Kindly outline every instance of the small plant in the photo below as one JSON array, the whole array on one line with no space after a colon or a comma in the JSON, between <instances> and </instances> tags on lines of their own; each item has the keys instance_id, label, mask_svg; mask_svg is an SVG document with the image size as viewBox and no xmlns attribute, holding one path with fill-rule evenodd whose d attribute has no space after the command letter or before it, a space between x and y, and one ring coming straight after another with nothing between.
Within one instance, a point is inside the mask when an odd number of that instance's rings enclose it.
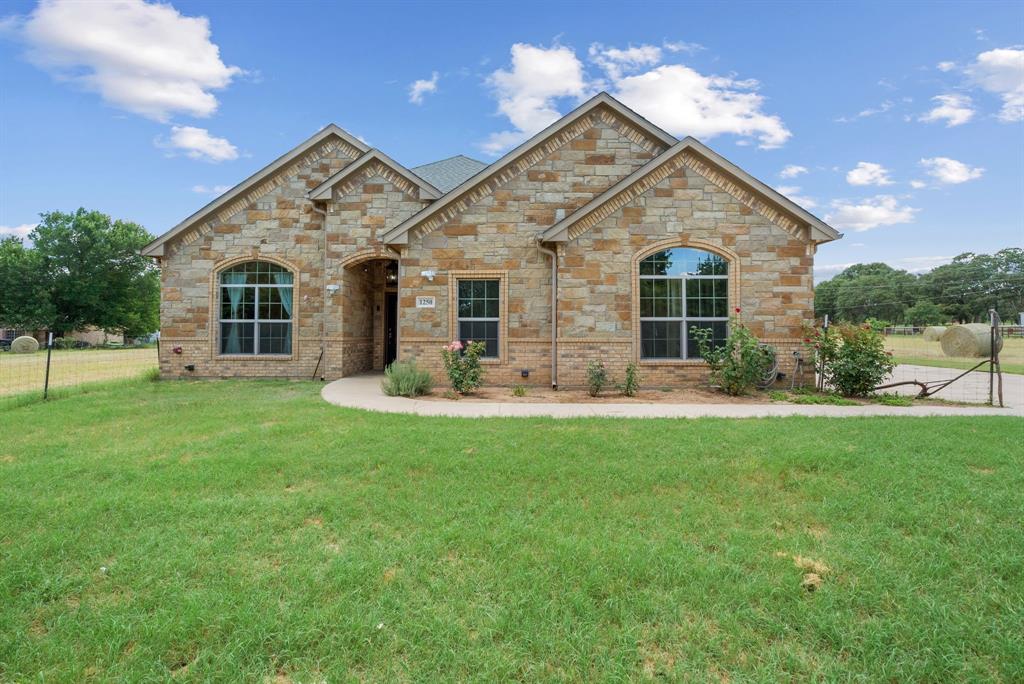
<instances>
[{"instance_id":1,"label":"small plant","mask_svg":"<svg viewBox=\"0 0 1024 684\"><path fill-rule=\"evenodd\" d=\"M447 399L452 400L456 400L460 399L460 395L454 391L449 389L450 390L446 390L443 396Z\"/></svg>"},{"instance_id":2,"label":"small plant","mask_svg":"<svg viewBox=\"0 0 1024 684\"><path fill-rule=\"evenodd\" d=\"M622 394L628 397L635 397L639 390L640 377L638 368L635 363L631 362L626 365L624 381L620 387Z\"/></svg>"},{"instance_id":3,"label":"small plant","mask_svg":"<svg viewBox=\"0 0 1024 684\"><path fill-rule=\"evenodd\" d=\"M887 406L905 407L914 405L910 397L901 395L894 393L883 393L872 396L872 402Z\"/></svg>"},{"instance_id":4,"label":"small plant","mask_svg":"<svg viewBox=\"0 0 1024 684\"><path fill-rule=\"evenodd\" d=\"M771 401L789 401L790 397L786 392L775 390L771 390L768 395Z\"/></svg>"},{"instance_id":5,"label":"small plant","mask_svg":"<svg viewBox=\"0 0 1024 684\"><path fill-rule=\"evenodd\" d=\"M825 383L844 396L866 396L890 374L895 366L891 353L885 350L883 336L866 323L859 326L848 324L838 324L824 330L816 330L805 340L805 344L812 347L817 357L818 366Z\"/></svg>"},{"instance_id":6,"label":"small plant","mask_svg":"<svg viewBox=\"0 0 1024 684\"><path fill-rule=\"evenodd\" d=\"M723 391L732 396L739 396L747 393L760 383L771 366L774 352L768 347L761 345L757 337L739 320L738 315L730 318L730 334L723 344L715 347L712 342L713 331L709 328L699 328L694 331L693 335L701 355L710 368L712 383L720 386Z\"/></svg>"},{"instance_id":7,"label":"small plant","mask_svg":"<svg viewBox=\"0 0 1024 684\"><path fill-rule=\"evenodd\" d=\"M442 357L452 390L460 394L470 394L481 386L483 378L483 370L480 363L480 358L485 350L485 345L481 342L468 341L464 346L461 341L456 340L441 348Z\"/></svg>"},{"instance_id":8,"label":"small plant","mask_svg":"<svg viewBox=\"0 0 1024 684\"><path fill-rule=\"evenodd\" d=\"M587 377L588 391L590 396L594 397L598 396L602 389L608 384L609 380L608 373L604 363L601 361L594 360L589 362L587 368Z\"/></svg>"},{"instance_id":9,"label":"small plant","mask_svg":"<svg viewBox=\"0 0 1024 684\"><path fill-rule=\"evenodd\" d=\"M513 396L518 397L525 397L527 393L526 387L519 384L513 385L512 392Z\"/></svg>"},{"instance_id":10,"label":"small plant","mask_svg":"<svg viewBox=\"0 0 1024 684\"><path fill-rule=\"evenodd\" d=\"M802 393L794 396L791 400L794 403L800 405L827 405L850 406L858 405L858 402L833 393Z\"/></svg>"},{"instance_id":11,"label":"small plant","mask_svg":"<svg viewBox=\"0 0 1024 684\"><path fill-rule=\"evenodd\" d=\"M381 384L382 390L389 396L417 397L429 393L433 386L433 380L429 372L419 368L414 360L407 361L396 361L386 367L384 372L385 377Z\"/></svg>"}]
</instances>

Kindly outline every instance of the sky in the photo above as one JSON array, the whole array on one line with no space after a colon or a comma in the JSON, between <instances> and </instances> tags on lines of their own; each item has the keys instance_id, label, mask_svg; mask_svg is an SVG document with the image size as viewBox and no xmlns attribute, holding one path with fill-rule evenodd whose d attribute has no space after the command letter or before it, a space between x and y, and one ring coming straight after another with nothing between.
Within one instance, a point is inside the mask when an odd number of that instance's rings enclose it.
<instances>
[{"instance_id":1,"label":"sky","mask_svg":"<svg viewBox=\"0 0 1024 684\"><path fill-rule=\"evenodd\" d=\"M0 235L26 235L42 212L86 207L141 224L157 236L331 122L410 167L462 153L488 163L603 89L677 137L692 135L843 232L845 238L819 248L815 279L832 277L848 264L878 261L919 273L961 254L1024 246L1024 2L877 3L643 3L595 2L365 3L96 0L7 1L0 5Z\"/></svg>"}]
</instances>

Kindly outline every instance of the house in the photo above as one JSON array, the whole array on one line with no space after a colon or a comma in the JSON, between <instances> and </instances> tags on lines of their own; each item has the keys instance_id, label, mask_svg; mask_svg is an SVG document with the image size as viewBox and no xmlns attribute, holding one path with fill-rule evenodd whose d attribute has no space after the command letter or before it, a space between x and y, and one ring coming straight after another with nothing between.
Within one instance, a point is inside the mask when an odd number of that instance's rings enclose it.
<instances>
[{"instance_id":1,"label":"house","mask_svg":"<svg viewBox=\"0 0 1024 684\"><path fill-rule=\"evenodd\" d=\"M628 362L636 362L646 385L680 384L706 375L691 338L694 328L711 327L717 340L728 335L728 317L736 310L757 336L778 349L784 372L813 313L812 265L817 244L840 238L839 232L693 138L676 139L603 92L489 165L461 156L410 169L331 124L153 241L142 252L160 261L162 276L160 367L164 377L267 376L330 379L382 368L394 359L414 359L441 377L440 347L455 338L485 342L488 383L584 385L587 362L599 358L620 378Z\"/></svg>"}]
</instances>

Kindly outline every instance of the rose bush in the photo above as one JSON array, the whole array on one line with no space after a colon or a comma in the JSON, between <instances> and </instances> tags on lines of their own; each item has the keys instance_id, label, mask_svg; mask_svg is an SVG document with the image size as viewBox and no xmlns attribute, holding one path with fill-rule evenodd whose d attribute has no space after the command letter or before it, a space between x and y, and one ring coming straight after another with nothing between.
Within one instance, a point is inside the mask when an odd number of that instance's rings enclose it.
<instances>
[{"instance_id":1,"label":"rose bush","mask_svg":"<svg viewBox=\"0 0 1024 684\"><path fill-rule=\"evenodd\" d=\"M453 391L462 394L470 394L481 386L483 378L483 370L480 363L480 358L485 350L485 345L481 342L468 341L464 346L460 340L456 340L442 347L442 357L445 369Z\"/></svg>"}]
</instances>

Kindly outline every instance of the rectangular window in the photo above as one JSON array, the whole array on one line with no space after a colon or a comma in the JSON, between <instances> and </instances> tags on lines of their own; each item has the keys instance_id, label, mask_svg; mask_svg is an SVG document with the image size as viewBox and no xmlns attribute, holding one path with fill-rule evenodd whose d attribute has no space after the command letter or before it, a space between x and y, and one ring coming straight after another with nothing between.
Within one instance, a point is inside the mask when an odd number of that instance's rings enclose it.
<instances>
[{"instance_id":1,"label":"rectangular window","mask_svg":"<svg viewBox=\"0 0 1024 684\"><path fill-rule=\"evenodd\" d=\"M457 284L457 319L459 340L464 344L470 341L484 342L485 347L484 358L499 358L500 290L500 281L496 279L460 279Z\"/></svg>"}]
</instances>

